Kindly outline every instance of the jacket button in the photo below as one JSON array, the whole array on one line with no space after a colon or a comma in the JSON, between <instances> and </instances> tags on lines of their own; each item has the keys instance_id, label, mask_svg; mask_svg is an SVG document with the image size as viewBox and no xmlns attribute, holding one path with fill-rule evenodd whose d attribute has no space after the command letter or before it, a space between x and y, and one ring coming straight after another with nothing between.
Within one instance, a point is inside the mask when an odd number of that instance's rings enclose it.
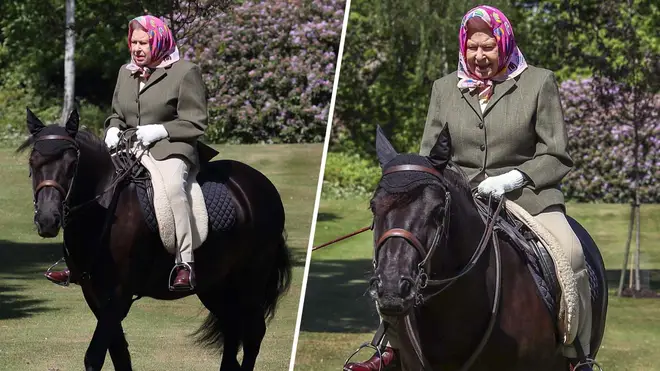
<instances>
[{"instance_id":1,"label":"jacket button","mask_svg":"<svg viewBox=\"0 0 660 371\"><path fill-rule=\"evenodd\" d=\"M478 129L483 129L484 125L483 122L480 122L478 126L480 128Z\"/></svg>"},{"instance_id":2,"label":"jacket button","mask_svg":"<svg viewBox=\"0 0 660 371\"><path fill-rule=\"evenodd\" d=\"M485 145L482 144L480 147L480 150L483 151L485 150Z\"/></svg>"}]
</instances>

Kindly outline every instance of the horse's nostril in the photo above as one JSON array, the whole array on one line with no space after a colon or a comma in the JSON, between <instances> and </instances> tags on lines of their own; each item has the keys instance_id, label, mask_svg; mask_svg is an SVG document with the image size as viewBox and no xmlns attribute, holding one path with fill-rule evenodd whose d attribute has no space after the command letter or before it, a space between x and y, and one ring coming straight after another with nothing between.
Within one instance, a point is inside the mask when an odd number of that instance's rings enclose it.
<instances>
[{"instance_id":1,"label":"horse's nostril","mask_svg":"<svg viewBox=\"0 0 660 371\"><path fill-rule=\"evenodd\" d=\"M369 284L373 291L374 289L378 295L378 296L382 296L383 292L383 286L381 280L376 277L374 277L370 279Z\"/></svg>"}]
</instances>

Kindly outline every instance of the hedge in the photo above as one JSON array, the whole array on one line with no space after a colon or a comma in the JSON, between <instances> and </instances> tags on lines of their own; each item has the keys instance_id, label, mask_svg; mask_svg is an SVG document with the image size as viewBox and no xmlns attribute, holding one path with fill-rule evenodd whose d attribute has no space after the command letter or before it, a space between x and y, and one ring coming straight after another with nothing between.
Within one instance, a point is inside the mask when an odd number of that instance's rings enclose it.
<instances>
[{"instance_id":1,"label":"hedge","mask_svg":"<svg viewBox=\"0 0 660 371\"><path fill-rule=\"evenodd\" d=\"M275 0L260 2L246 2L226 14L221 14L210 20L203 30L184 43L191 46L184 51L184 56L201 66L209 93L210 126L206 134L207 139L214 142L251 143L257 142L276 143L322 142L325 134L344 13L344 2L335 0Z\"/></svg>"}]
</instances>

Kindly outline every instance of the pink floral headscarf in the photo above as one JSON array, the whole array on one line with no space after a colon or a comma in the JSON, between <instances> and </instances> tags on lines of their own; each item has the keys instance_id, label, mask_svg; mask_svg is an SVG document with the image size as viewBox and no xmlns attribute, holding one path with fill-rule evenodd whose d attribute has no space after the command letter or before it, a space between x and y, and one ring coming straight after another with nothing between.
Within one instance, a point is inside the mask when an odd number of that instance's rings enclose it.
<instances>
[{"instance_id":1,"label":"pink floral headscarf","mask_svg":"<svg viewBox=\"0 0 660 371\"><path fill-rule=\"evenodd\" d=\"M493 81L500 82L513 78L521 74L528 66L522 53L516 44L512 27L506 16L498 9L490 6L482 5L474 8L467 12L461 23L459 34L459 54L458 75L459 81L457 85L460 88L467 88L471 91L475 89L486 87L479 93L479 97L488 101L492 95ZM474 17L478 17L485 21L490 27L493 34L496 39L499 53L498 73L490 79L486 79L482 80L469 71L466 61L467 37L467 21Z\"/></svg>"},{"instance_id":2,"label":"pink floral headscarf","mask_svg":"<svg viewBox=\"0 0 660 371\"><path fill-rule=\"evenodd\" d=\"M171 31L167 25L159 18L149 15L136 17L129 22L128 41L128 46L130 51L134 23L138 23L149 35L151 58L152 63L160 62L156 67L142 67L137 65L131 53L131 62L125 67L134 73L139 72L143 78L147 78L152 72L154 68L162 68L172 64L180 59L179 52Z\"/></svg>"}]
</instances>

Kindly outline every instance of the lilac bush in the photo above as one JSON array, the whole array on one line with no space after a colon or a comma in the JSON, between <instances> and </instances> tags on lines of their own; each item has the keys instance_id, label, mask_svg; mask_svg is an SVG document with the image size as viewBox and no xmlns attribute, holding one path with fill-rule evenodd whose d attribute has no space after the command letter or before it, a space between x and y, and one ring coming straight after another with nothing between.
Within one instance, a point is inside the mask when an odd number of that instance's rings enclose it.
<instances>
[{"instance_id":1,"label":"lilac bush","mask_svg":"<svg viewBox=\"0 0 660 371\"><path fill-rule=\"evenodd\" d=\"M568 199L580 202L598 201L609 202L631 202L633 197L634 163L633 94L617 85L585 79L580 81L565 80L561 85L560 92L569 134L569 151L575 163L574 169L564 180L562 188ZM639 202L650 203L660 202L660 119L658 112L660 105L660 96L647 94L643 96L638 95L636 106L639 138ZM598 89L606 89L605 100L601 99L602 94L597 94Z\"/></svg>"},{"instance_id":2,"label":"lilac bush","mask_svg":"<svg viewBox=\"0 0 660 371\"><path fill-rule=\"evenodd\" d=\"M251 143L261 142L279 143L321 142L325 135L345 6L342 0L270 0L247 2L209 20L199 20L208 23L188 40L182 40L184 57L201 66L209 93L209 115L210 125L205 139L216 142Z\"/></svg>"}]
</instances>

